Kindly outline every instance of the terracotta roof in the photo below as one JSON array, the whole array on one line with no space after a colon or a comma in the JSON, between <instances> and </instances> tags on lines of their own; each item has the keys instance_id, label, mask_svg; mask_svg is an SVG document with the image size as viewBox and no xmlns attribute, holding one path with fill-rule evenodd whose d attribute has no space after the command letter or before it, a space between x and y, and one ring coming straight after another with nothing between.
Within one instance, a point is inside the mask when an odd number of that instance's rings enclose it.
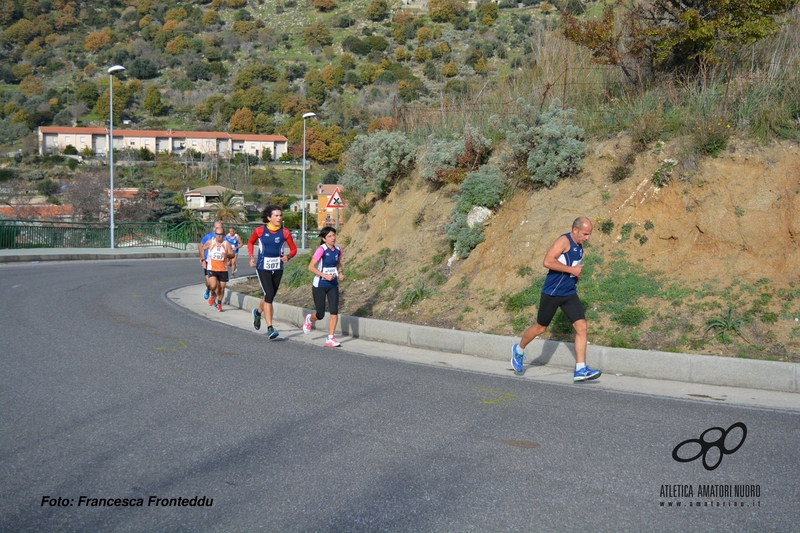
<instances>
[{"instance_id":1,"label":"terracotta roof","mask_svg":"<svg viewBox=\"0 0 800 533\"><path fill-rule=\"evenodd\" d=\"M53 133L76 134L84 133L85 134L108 134L108 128L100 127L84 127L80 128L74 127L48 126L41 126L40 129L42 133Z\"/></svg>"},{"instance_id":2,"label":"terracotta roof","mask_svg":"<svg viewBox=\"0 0 800 533\"><path fill-rule=\"evenodd\" d=\"M60 205L38 204L32 205L5 206L0 206L0 215L7 219L19 219L17 218L30 219L47 220L59 218L70 217L74 214L74 210L72 205Z\"/></svg>"},{"instance_id":3,"label":"terracotta roof","mask_svg":"<svg viewBox=\"0 0 800 533\"><path fill-rule=\"evenodd\" d=\"M337 187L339 188L341 193L342 186L338 184L317 184L317 194L324 196L331 196Z\"/></svg>"}]
</instances>

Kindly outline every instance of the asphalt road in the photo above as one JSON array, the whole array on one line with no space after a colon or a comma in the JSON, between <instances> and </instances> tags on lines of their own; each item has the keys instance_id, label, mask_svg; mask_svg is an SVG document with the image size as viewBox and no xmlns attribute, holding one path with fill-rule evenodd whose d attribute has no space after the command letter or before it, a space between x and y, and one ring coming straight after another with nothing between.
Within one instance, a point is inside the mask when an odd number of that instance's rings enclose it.
<instances>
[{"instance_id":1,"label":"asphalt road","mask_svg":"<svg viewBox=\"0 0 800 533\"><path fill-rule=\"evenodd\" d=\"M20 264L0 266L2 342L0 362L0 531L317 531L322 532L401 531L461 532L468 531L796 531L800 496L800 414L614 392L585 384L564 386L373 357L286 340L268 341L263 332L244 331L200 317L170 302L164 295L172 288L198 283L201 271L195 259ZM741 421L748 431L733 429L721 444L735 453L720 455L718 447L709 447L707 463L723 459L715 470L705 470L700 459L683 463L673 460L673 448L715 426L726 429ZM699 445L687 445L681 456L698 454ZM711 431L705 441L719 438L721 431Z\"/></svg>"}]
</instances>

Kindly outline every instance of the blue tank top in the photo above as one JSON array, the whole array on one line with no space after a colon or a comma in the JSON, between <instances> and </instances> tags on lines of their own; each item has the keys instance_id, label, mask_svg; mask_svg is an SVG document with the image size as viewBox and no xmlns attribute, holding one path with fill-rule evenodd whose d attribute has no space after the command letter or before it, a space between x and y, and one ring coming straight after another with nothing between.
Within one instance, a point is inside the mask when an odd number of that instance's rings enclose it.
<instances>
[{"instance_id":1,"label":"blue tank top","mask_svg":"<svg viewBox=\"0 0 800 533\"><path fill-rule=\"evenodd\" d=\"M326 274L338 274L337 266L341 255L341 249L334 245L333 251L324 245L319 246L324 250L322 256L317 263L317 269ZM315 287L334 287L338 286L338 277L336 277L330 281L324 279L319 276L315 276L312 285Z\"/></svg>"},{"instance_id":2,"label":"blue tank top","mask_svg":"<svg viewBox=\"0 0 800 533\"><path fill-rule=\"evenodd\" d=\"M259 252L258 253L257 269L274 271L283 269L283 263L280 259L284 247L285 239L284 233L285 229L282 227L275 233L270 232L265 224L262 235L258 239Z\"/></svg>"},{"instance_id":3,"label":"blue tank top","mask_svg":"<svg viewBox=\"0 0 800 533\"><path fill-rule=\"evenodd\" d=\"M577 277L567 273L549 270L543 286L542 293L552 296L568 296L577 293ZM583 250L582 246L576 244L569 233L564 234L570 242L570 249L559 257L558 261L564 265L575 266L582 264Z\"/></svg>"},{"instance_id":4,"label":"blue tank top","mask_svg":"<svg viewBox=\"0 0 800 533\"><path fill-rule=\"evenodd\" d=\"M238 250L237 246L238 242L238 234L234 234L231 238L230 234L226 234L224 238L229 242L234 252L238 254Z\"/></svg>"}]
</instances>

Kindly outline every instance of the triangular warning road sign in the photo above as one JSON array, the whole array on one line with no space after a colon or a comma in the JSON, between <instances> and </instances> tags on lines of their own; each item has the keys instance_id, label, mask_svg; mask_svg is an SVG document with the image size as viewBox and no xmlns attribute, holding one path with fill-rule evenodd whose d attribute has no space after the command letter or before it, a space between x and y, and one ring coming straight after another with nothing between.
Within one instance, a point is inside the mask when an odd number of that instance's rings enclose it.
<instances>
[{"instance_id":1,"label":"triangular warning road sign","mask_svg":"<svg viewBox=\"0 0 800 533\"><path fill-rule=\"evenodd\" d=\"M329 198L327 203L326 208L344 208L345 205L341 196L339 188L337 186Z\"/></svg>"}]
</instances>

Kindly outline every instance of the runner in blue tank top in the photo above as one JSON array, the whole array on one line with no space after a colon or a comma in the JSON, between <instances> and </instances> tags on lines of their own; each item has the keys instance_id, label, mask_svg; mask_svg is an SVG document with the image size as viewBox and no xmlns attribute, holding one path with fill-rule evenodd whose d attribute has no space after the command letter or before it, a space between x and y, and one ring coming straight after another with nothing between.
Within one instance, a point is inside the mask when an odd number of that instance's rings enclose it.
<instances>
[{"instance_id":1,"label":"runner in blue tank top","mask_svg":"<svg viewBox=\"0 0 800 533\"><path fill-rule=\"evenodd\" d=\"M234 256L229 263L231 267L231 274L235 275L237 268L237 262L239 250L242 245L241 239L237 233L235 227L229 228L229 233L225 236L225 240L229 242L234 252Z\"/></svg>"},{"instance_id":2,"label":"runner in blue tank top","mask_svg":"<svg viewBox=\"0 0 800 533\"><path fill-rule=\"evenodd\" d=\"M268 205L262 213L263 226L256 227L249 239L247 244L251 267L255 268L261 287L263 296L258 307L252 310L253 322L254 329L259 330L261 326L262 315L267 325L267 335L270 340L276 339L280 333L273 328L273 302L281 282L284 266L298 252L289 231L282 225L282 211L278 206ZM289 253L285 254L284 245L288 245ZM258 246L257 258L255 254L255 246L257 242Z\"/></svg>"},{"instance_id":3,"label":"runner in blue tank top","mask_svg":"<svg viewBox=\"0 0 800 533\"><path fill-rule=\"evenodd\" d=\"M336 245L336 231L334 227L326 226L320 230L320 245L312 256L308 268L315 276L312 285L312 294L315 305L315 313L306 315L302 329L305 334L310 333L313 323L324 318L325 314L325 302L327 298L330 316L328 327L328 334L325 345L327 347L340 347L341 343L334 336L338 318L339 289L338 282L345 279L341 262L342 254L341 248Z\"/></svg>"},{"instance_id":4,"label":"runner in blue tank top","mask_svg":"<svg viewBox=\"0 0 800 533\"><path fill-rule=\"evenodd\" d=\"M577 284L582 273L583 244L589 240L593 229L591 221L585 217L580 217L574 220L570 233L559 236L546 254L543 265L548 271L541 295L536 324L525 330L519 343L512 346L511 364L516 372L523 372L524 348L538 336L545 332L559 307L571 322L575 331L575 340L574 345L576 361L576 366L573 377L575 382L597 379L601 374L600 370L589 368L585 363L587 343L587 326L584 309L577 295Z\"/></svg>"}]
</instances>

